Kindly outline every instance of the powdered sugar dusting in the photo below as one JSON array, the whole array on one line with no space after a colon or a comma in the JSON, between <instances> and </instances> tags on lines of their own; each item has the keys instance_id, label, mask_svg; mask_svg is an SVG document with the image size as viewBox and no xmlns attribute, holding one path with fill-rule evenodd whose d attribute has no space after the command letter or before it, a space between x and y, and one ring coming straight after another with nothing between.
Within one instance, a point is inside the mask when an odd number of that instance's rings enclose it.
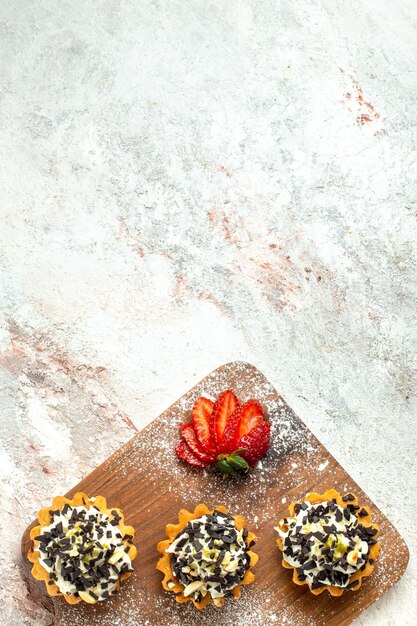
<instances>
[{"instance_id":1,"label":"powdered sugar dusting","mask_svg":"<svg viewBox=\"0 0 417 626\"><path fill-rule=\"evenodd\" d=\"M196 483L197 491L193 492L193 477L201 475L201 469L193 470L177 459L174 450L176 444L179 440L179 425L191 417L192 407L196 398L203 394L212 399L231 385L233 379L233 388L241 402L245 401L253 397L261 401L267 417L271 424L271 445L267 456L259 462L256 469L247 476L236 477L232 483L220 476L213 467L203 471L207 479L205 486L205 499L214 504L219 502L226 503L236 513L245 513L250 521L255 521L251 513L262 501L262 508L258 513L257 519L263 520L270 519L278 514L275 500L268 499L267 494L276 478L277 470L282 472L286 461L289 457L306 460L317 452L318 445L304 425L281 398L277 398L275 390L260 372L251 368L250 393L248 392L247 363L231 363L214 372L163 414L162 419L155 423L134 440L135 453L122 459L119 470L127 478L134 469L139 455L150 470L147 476L157 488L161 480L161 468L167 468L166 484L167 489L185 502L196 502L201 500L200 483ZM299 464L293 460L285 470L286 478L289 485L296 484ZM241 490L235 486L245 487L249 494L251 506L248 511L247 501L243 500Z\"/></svg>"},{"instance_id":2,"label":"powdered sugar dusting","mask_svg":"<svg viewBox=\"0 0 417 626\"><path fill-rule=\"evenodd\" d=\"M289 626L299 624L299 618L293 608L283 615L277 615L277 608L272 605L267 593L263 591L257 593L248 591L239 601L232 600L221 609L217 609L210 604L200 615L191 604L177 606L172 598L151 598L146 592L140 599L127 589L123 593L123 601L117 608L117 613L110 611L104 615L96 609L87 613L84 608L78 613L68 611L66 615L59 620L60 626L89 626L96 623L102 626L153 626L157 624L163 624L171 626L196 626L200 624L207 626L217 626L221 624L234 624L234 626L264 626L271 623L285 624ZM145 618L143 614L146 602L152 602L157 614L156 621ZM304 624L313 626L315 622L310 620Z\"/></svg>"}]
</instances>

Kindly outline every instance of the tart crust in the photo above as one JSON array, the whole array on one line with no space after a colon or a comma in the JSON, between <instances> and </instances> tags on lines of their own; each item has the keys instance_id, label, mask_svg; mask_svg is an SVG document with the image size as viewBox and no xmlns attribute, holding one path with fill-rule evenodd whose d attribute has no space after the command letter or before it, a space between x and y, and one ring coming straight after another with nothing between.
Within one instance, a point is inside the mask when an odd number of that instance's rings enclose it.
<instances>
[{"instance_id":1,"label":"tart crust","mask_svg":"<svg viewBox=\"0 0 417 626\"><path fill-rule=\"evenodd\" d=\"M303 501L312 504L322 502L335 500L339 506L346 508L348 504L358 505L358 498L351 492L347 492L354 497L348 501L343 501L343 496L334 489L330 489L322 494L311 492L301 501L295 501L290 504L288 508L291 516L295 516L295 505L299 504ZM349 583L358 580L358 584L349 590L351 591L358 591L362 585L362 579L371 575L374 569L374 564L371 565L368 561L364 570L359 570L353 574L349 579ZM317 589L308 588L313 595L320 595L323 591L327 590L331 596L340 596L348 589L330 585L326 585ZM365 517L360 518L360 523L366 527L371 527L377 531L373 537L374 539L380 534L380 530L379 526L371 522L372 512L366 505L361 507L369 514ZM308 585L309 582L300 580L297 573L296 568L283 559L282 562L283 567L287 569L293 569L293 582L299 586ZM369 555L368 559L373 559L375 561L379 555L380 551L380 544L376 543L370 546ZM279 536L276 542L280 550L283 551L283 541ZM278 527L284 532L289 528L280 520Z\"/></svg>"},{"instance_id":2,"label":"tart crust","mask_svg":"<svg viewBox=\"0 0 417 626\"><path fill-rule=\"evenodd\" d=\"M61 496L57 496L54 498L51 506L41 509L38 513L38 518L39 524L31 529L30 534L32 545L27 555L29 561L33 563L31 573L36 580L44 581L47 593L51 596L63 596L67 603L73 605L77 604L84 600L80 597L63 594L55 582L50 577L50 573L40 564L40 553L36 549L40 543L33 538L40 534L42 528L51 524L51 510L60 510L67 504L73 507L78 506L84 506L87 508L94 506L104 513L108 514L110 518L113 517L111 511L116 511L120 518L118 525L123 536L128 534L134 537L135 531L133 527L124 525L124 517L122 511L114 507L108 508L106 500L103 496L97 496L91 499L84 492L77 492L72 499ZM135 546L127 540L121 540L126 548L129 547L128 555L133 562L137 555L137 550ZM116 590L120 590L120 581L128 578L132 572L125 572L120 577L116 585ZM87 603L94 604L99 601L92 598Z\"/></svg>"},{"instance_id":3,"label":"tart crust","mask_svg":"<svg viewBox=\"0 0 417 626\"><path fill-rule=\"evenodd\" d=\"M204 504L198 504L192 513L184 509L179 511L177 524L168 524L166 527L167 540L160 541L157 545L157 549L162 555L155 568L164 574L162 585L165 590L174 592L176 594L175 598L178 603L182 603L192 601L195 607L200 610L204 609L208 604L212 603L216 606L223 606L225 601L224 597L218 598L215 604L209 593L198 603L191 596L185 597L183 593L184 587L174 575L171 560L171 555L165 551L181 531L185 528L189 521L201 517L206 514L212 514L214 510L227 514L228 510L223 506L218 506L211 510ZM250 550L247 553L250 559L248 568L242 581L232 589L233 597L237 599L241 596L241 586L251 584L255 579L255 575L249 570L258 562L258 555ZM246 526L246 521L244 517L240 515L233 516L237 531ZM254 533L249 532L244 542L248 545L257 538ZM169 588L168 581L172 581L175 584Z\"/></svg>"}]
</instances>

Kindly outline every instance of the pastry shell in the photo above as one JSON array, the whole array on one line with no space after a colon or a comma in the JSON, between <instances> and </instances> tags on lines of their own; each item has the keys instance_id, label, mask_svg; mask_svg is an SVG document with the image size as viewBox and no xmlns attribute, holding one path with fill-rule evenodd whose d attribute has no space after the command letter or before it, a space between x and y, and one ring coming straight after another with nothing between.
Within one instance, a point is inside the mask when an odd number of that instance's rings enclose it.
<instances>
[{"instance_id":1,"label":"pastry shell","mask_svg":"<svg viewBox=\"0 0 417 626\"><path fill-rule=\"evenodd\" d=\"M179 521L178 524L168 524L166 527L167 540L160 541L157 545L157 549L162 555L157 564L156 568L164 574L162 585L165 590L172 591L176 594L175 598L178 603L182 603L192 601L195 607L200 610L204 609L210 602L217 606L223 606L225 598L218 598L215 603L209 593L199 602L190 596L186 597L183 594L184 587L175 576L172 568L171 555L165 551L176 537L186 526L190 520L196 519L206 514L212 514L214 510L227 514L228 512L224 506L218 506L211 510L204 504L198 504L192 513L184 509L180 510L178 517ZM247 553L250 559L249 566L242 581L231 590L234 598L239 598L241 594L241 586L251 584L255 579L255 575L249 570L258 562L258 555L250 550ZM235 526L239 530L246 526L246 521L244 517L240 515L233 516ZM252 532L248 532L245 542L249 546L252 541L256 540L256 536ZM171 581L175 584L170 588L167 581Z\"/></svg>"},{"instance_id":2,"label":"pastry shell","mask_svg":"<svg viewBox=\"0 0 417 626\"><path fill-rule=\"evenodd\" d=\"M303 501L313 504L322 502L335 500L338 505L346 508L348 504L358 505L358 498L352 493L351 495L355 498L346 502L342 500L343 496L333 489L331 489L322 494L313 492L306 495ZM308 585L312 594L319 595L326 590L333 596L340 596L348 589L335 586L328 585L312 590L308 584L307 580L303 581L299 579L296 568L283 559L281 564L287 569L293 569L293 582L299 586ZM351 588L351 592L359 590L362 584L362 579L371 575L375 566L368 561L365 568L356 572L349 578L349 584L357 580L358 584ZM361 506L368 514L366 517L358 518L361 524L366 527L371 527L377 531L373 537L375 539L380 533L380 529L378 525L371 523L371 510L366 506ZM369 555L368 559L376 560L380 552L380 544L376 543L370 546ZM289 506L290 517L295 515L295 505L301 504L301 501L294 501ZM277 526L282 530L286 531L287 527L281 519ZM280 550L283 551L283 545L282 538L278 536L277 543Z\"/></svg>"},{"instance_id":3,"label":"pastry shell","mask_svg":"<svg viewBox=\"0 0 417 626\"><path fill-rule=\"evenodd\" d=\"M51 506L41 509L38 513L38 518L39 524L31 529L30 534L32 545L27 555L29 561L33 563L31 572L35 580L44 581L47 593L51 596L63 596L65 600L68 604L74 605L82 601L84 601L90 604L94 604L99 601L92 598L88 600L84 600L80 597L63 594L55 582L50 577L50 573L40 564L40 554L37 549L39 542L34 539L40 534L42 528L51 524L51 515L50 511L61 510L65 504L72 506L84 506L87 508L94 506L104 513L108 514L111 519L113 516L111 511L116 511L120 518L118 525L123 537L127 534L134 537L135 531L133 527L124 525L124 516L120 509L114 507L108 508L106 500L103 496L98 496L90 499L84 492L77 492L72 499L61 496L57 496L54 498ZM133 562L137 555L137 550L135 546L127 540L121 540L125 547L129 547L128 555ZM120 590L120 581L128 578L132 572L125 572L120 577L116 585L116 589Z\"/></svg>"}]
</instances>

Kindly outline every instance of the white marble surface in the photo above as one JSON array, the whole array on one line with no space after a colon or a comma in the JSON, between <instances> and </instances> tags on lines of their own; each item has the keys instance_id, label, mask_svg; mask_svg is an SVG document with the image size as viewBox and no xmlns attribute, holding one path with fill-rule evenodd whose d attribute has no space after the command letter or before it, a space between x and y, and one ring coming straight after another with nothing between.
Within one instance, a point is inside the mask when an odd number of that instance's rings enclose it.
<instances>
[{"instance_id":1,"label":"white marble surface","mask_svg":"<svg viewBox=\"0 0 417 626\"><path fill-rule=\"evenodd\" d=\"M0 4L1 59L0 106L1 263L2 297L1 305L0 496L2 500L0 602L0 622L6 626L50 624L52 618L28 598L19 571L19 537L38 508L69 488L215 366L234 359L246 359L262 369L296 411L397 526L410 546L411 563L402 581L357 622L364 626L417 624L416 452L417 140L417 4L412 0L293 1L289 0L110 0L94 1L14 0Z\"/></svg>"}]
</instances>

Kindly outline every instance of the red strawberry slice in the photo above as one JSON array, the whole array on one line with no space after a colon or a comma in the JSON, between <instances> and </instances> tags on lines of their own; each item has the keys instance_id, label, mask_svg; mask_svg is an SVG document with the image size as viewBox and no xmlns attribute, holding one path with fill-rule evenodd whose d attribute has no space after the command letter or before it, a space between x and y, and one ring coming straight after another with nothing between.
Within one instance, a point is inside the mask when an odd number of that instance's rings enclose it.
<instances>
[{"instance_id":1,"label":"red strawberry slice","mask_svg":"<svg viewBox=\"0 0 417 626\"><path fill-rule=\"evenodd\" d=\"M215 456L213 455L206 454L199 444L198 442L192 422L190 422L180 426L180 428L183 438L192 452L197 458L206 463L210 463L214 460Z\"/></svg>"},{"instance_id":2,"label":"red strawberry slice","mask_svg":"<svg viewBox=\"0 0 417 626\"><path fill-rule=\"evenodd\" d=\"M236 450L238 448L236 446L237 436L242 414L242 407L238 407L232 414L228 419L224 430L220 446L220 453L230 453Z\"/></svg>"},{"instance_id":3,"label":"red strawberry slice","mask_svg":"<svg viewBox=\"0 0 417 626\"><path fill-rule=\"evenodd\" d=\"M210 418L213 408L213 403L209 398L201 397L196 400L193 408L192 417L192 421L197 439L203 450L210 453L212 450L211 445L210 422Z\"/></svg>"},{"instance_id":4,"label":"red strawberry slice","mask_svg":"<svg viewBox=\"0 0 417 626\"><path fill-rule=\"evenodd\" d=\"M187 462L187 463L196 467L205 467L209 464L201 460L196 457L185 441L181 441L175 448L176 453L179 458Z\"/></svg>"},{"instance_id":5,"label":"red strawberry slice","mask_svg":"<svg viewBox=\"0 0 417 626\"><path fill-rule=\"evenodd\" d=\"M237 435L235 442L236 443L244 436L248 433L263 420L263 410L261 405L256 399L251 399L245 403L242 407L242 414Z\"/></svg>"},{"instance_id":6,"label":"red strawberry slice","mask_svg":"<svg viewBox=\"0 0 417 626\"><path fill-rule=\"evenodd\" d=\"M215 402L210 420L210 429L212 440L218 448L219 447L228 419L239 405L238 399L232 390L227 390L220 394Z\"/></svg>"},{"instance_id":7,"label":"red strawberry slice","mask_svg":"<svg viewBox=\"0 0 417 626\"><path fill-rule=\"evenodd\" d=\"M255 465L257 461L265 455L269 446L271 425L267 421L262 421L239 441L239 448L243 448L247 451L241 455L251 466Z\"/></svg>"}]
</instances>

